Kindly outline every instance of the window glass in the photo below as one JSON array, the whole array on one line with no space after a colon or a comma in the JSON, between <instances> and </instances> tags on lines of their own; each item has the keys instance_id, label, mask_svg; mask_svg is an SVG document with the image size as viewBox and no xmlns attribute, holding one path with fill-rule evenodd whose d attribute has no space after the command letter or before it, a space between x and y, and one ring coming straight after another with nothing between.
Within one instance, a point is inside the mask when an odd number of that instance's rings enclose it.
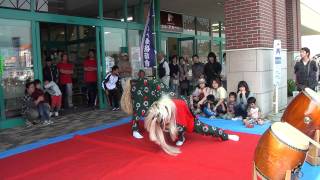
<instances>
[{"instance_id":1,"label":"window glass","mask_svg":"<svg viewBox=\"0 0 320 180\"><path fill-rule=\"evenodd\" d=\"M106 28L108 27L104 28L104 36L105 52L106 70L108 72L110 71L112 66L116 64L118 64L121 53L127 52L126 40L126 36L125 29L115 28Z\"/></svg>"},{"instance_id":2,"label":"window glass","mask_svg":"<svg viewBox=\"0 0 320 180\"><path fill-rule=\"evenodd\" d=\"M0 3L0 7L12 8L17 9L30 10L31 4L31 0L1 0Z\"/></svg>"},{"instance_id":3,"label":"window glass","mask_svg":"<svg viewBox=\"0 0 320 180\"><path fill-rule=\"evenodd\" d=\"M208 36L209 36L209 32L210 28L209 23L209 19L203 18L201 18L197 17L196 19L196 23L197 35Z\"/></svg>"},{"instance_id":4,"label":"window glass","mask_svg":"<svg viewBox=\"0 0 320 180\"><path fill-rule=\"evenodd\" d=\"M25 84L27 80L33 80L34 78L32 55L31 30L31 23L28 21L10 20L4 19L0 19L1 28L0 29L0 67L1 87L4 93L4 97L0 97L0 98L4 98L5 110L5 114L8 119L13 117L20 116L21 112L22 99L24 95Z\"/></svg>"},{"instance_id":5,"label":"window glass","mask_svg":"<svg viewBox=\"0 0 320 180\"><path fill-rule=\"evenodd\" d=\"M113 1L107 0L103 0L103 17L106 19L108 19L120 21L124 21L124 0L111 0Z\"/></svg>"},{"instance_id":6,"label":"window glass","mask_svg":"<svg viewBox=\"0 0 320 180\"><path fill-rule=\"evenodd\" d=\"M198 55L201 62L206 63L207 61L207 56L210 51L210 41L208 40L198 40L197 43L198 51Z\"/></svg>"},{"instance_id":7,"label":"window glass","mask_svg":"<svg viewBox=\"0 0 320 180\"><path fill-rule=\"evenodd\" d=\"M183 33L186 34L195 35L195 18L196 17L192 16L183 15Z\"/></svg>"},{"instance_id":8,"label":"window glass","mask_svg":"<svg viewBox=\"0 0 320 180\"><path fill-rule=\"evenodd\" d=\"M138 71L143 68L142 66L140 52L140 35L139 30L128 30L128 35L129 53L129 59L131 63L132 71L132 76L136 78L138 74Z\"/></svg>"},{"instance_id":9,"label":"window glass","mask_svg":"<svg viewBox=\"0 0 320 180\"><path fill-rule=\"evenodd\" d=\"M53 13L56 14L60 14L74 16L88 17L93 18L97 18L99 14L98 15L99 10L98 5L98 0L86 0L88 1L82 0L80 1L78 0L36 0L36 11Z\"/></svg>"}]
</instances>

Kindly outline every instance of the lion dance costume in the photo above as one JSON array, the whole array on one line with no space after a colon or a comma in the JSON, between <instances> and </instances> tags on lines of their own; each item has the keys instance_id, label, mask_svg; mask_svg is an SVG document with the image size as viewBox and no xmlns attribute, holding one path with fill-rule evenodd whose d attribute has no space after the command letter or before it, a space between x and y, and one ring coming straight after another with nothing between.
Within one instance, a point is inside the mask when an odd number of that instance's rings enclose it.
<instances>
[{"instance_id":1,"label":"lion dance costume","mask_svg":"<svg viewBox=\"0 0 320 180\"><path fill-rule=\"evenodd\" d=\"M184 133L187 132L195 132L200 134L213 136L221 138L223 140L231 140L238 141L239 137L235 135L227 135L222 129L212 126L203 123L194 116L189 109L185 98L176 98L174 93L170 92L164 84L155 79L151 80L145 79L139 79L133 80L127 82L121 101L121 108L127 113L133 116L132 121L132 127L133 135L139 131L138 121L144 117L144 127L149 133L149 139L159 145L167 154L175 155L181 152L177 147L175 147L168 145L165 140L165 132L168 132L172 141L177 141L176 146L181 146L185 140Z\"/></svg>"}]
</instances>

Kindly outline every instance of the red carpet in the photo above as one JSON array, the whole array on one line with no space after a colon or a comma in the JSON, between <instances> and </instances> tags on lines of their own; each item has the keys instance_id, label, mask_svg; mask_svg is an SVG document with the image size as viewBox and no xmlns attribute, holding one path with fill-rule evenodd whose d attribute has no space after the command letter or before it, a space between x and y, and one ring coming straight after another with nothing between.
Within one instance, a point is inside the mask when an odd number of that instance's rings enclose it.
<instances>
[{"instance_id":1,"label":"red carpet","mask_svg":"<svg viewBox=\"0 0 320 180\"><path fill-rule=\"evenodd\" d=\"M38 180L87 179L148 179L156 180L171 179L252 179L252 163L254 150L260 136L241 133L236 133L241 136L239 142L228 141L224 142L214 138L193 134L186 134L187 140L181 149L183 153L174 158L166 154L156 145L150 142L147 137L142 140L135 140L129 135L130 129L129 125L125 125L90 134L85 136L77 136L70 140L46 146L41 148L0 160L0 179L27 179Z\"/></svg>"}]
</instances>

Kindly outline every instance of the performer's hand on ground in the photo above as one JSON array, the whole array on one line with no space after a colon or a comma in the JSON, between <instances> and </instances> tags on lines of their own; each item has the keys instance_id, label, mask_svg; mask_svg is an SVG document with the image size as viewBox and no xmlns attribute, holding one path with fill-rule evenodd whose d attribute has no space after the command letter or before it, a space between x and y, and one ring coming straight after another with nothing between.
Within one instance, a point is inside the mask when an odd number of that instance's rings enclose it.
<instances>
[{"instance_id":1,"label":"performer's hand on ground","mask_svg":"<svg viewBox=\"0 0 320 180\"><path fill-rule=\"evenodd\" d=\"M135 137L137 139L141 139L144 137L137 131L133 131L133 137Z\"/></svg>"},{"instance_id":2,"label":"performer's hand on ground","mask_svg":"<svg viewBox=\"0 0 320 180\"><path fill-rule=\"evenodd\" d=\"M239 141L239 139L240 139L238 135L228 135L228 139L234 141Z\"/></svg>"}]
</instances>

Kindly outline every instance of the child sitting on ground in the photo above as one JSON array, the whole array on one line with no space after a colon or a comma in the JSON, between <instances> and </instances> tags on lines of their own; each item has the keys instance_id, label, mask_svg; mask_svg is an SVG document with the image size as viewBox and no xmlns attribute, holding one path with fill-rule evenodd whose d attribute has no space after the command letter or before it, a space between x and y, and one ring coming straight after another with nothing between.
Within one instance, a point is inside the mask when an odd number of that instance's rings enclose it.
<instances>
[{"instance_id":1,"label":"child sitting on ground","mask_svg":"<svg viewBox=\"0 0 320 180\"><path fill-rule=\"evenodd\" d=\"M36 103L37 108L40 115L41 120L44 125L48 125L53 123L52 119L51 121L50 118L50 114L49 116L50 110L50 105L45 101L44 96L44 92L41 88L41 81L37 79L37 80L34 81L35 90L32 94L31 96Z\"/></svg>"},{"instance_id":2,"label":"child sitting on ground","mask_svg":"<svg viewBox=\"0 0 320 180\"><path fill-rule=\"evenodd\" d=\"M202 113L201 112L201 108L199 104L197 103L203 99L205 95L205 91L207 90L206 83L205 79L204 78L200 78L198 81L198 85L190 97L190 107L192 111L196 114Z\"/></svg>"},{"instance_id":3,"label":"child sitting on ground","mask_svg":"<svg viewBox=\"0 0 320 180\"><path fill-rule=\"evenodd\" d=\"M234 109L236 105L236 98L237 94L234 92L230 92L229 95L227 103L227 113L221 117L223 117L223 119L230 119L235 120L235 109Z\"/></svg>"},{"instance_id":4,"label":"child sitting on ground","mask_svg":"<svg viewBox=\"0 0 320 180\"><path fill-rule=\"evenodd\" d=\"M246 127L253 127L255 123L256 124L263 125L264 123L264 122L261 117L261 114L260 109L256 104L256 99L254 97L250 97L249 99L248 97L248 107L247 111L248 113L248 117L245 119L243 121Z\"/></svg>"},{"instance_id":5,"label":"child sitting on ground","mask_svg":"<svg viewBox=\"0 0 320 180\"><path fill-rule=\"evenodd\" d=\"M50 116L54 115L56 117L60 116L59 115L59 111L61 107L62 95L62 94L57 84L53 81L45 80L44 82L45 92L48 92L50 94L51 98L51 109Z\"/></svg>"},{"instance_id":6,"label":"child sitting on ground","mask_svg":"<svg viewBox=\"0 0 320 180\"><path fill-rule=\"evenodd\" d=\"M215 99L214 95L208 95L205 103L203 108L203 112L205 116L210 118L211 119L215 119L217 115L218 114L214 111L215 103Z\"/></svg>"}]
</instances>

